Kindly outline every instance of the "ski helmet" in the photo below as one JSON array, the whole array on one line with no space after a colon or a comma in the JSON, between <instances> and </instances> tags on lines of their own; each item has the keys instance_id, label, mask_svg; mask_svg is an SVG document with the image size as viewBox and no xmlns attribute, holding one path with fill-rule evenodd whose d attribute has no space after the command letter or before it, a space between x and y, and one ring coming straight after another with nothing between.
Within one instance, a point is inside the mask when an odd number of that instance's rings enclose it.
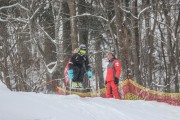
<instances>
[{"instance_id":1,"label":"ski helmet","mask_svg":"<svg viewBox=\"0 0 180 120\"><path fill-rule=\"evenodd\" d=\"M79 52L81 55L85 55L86 53L86 46L83 44L82 43L79 47Z\"/></svg>"},{"instance_id":2,"label":"ski helmet","mask_svg":"<svg viewBox=\"0 0 180 120\"><path fill-rule=\"evenodd\" d=\"M79 46L79 50L86 50L86 45L82 44Z\"/></svg>"}]
</instances>

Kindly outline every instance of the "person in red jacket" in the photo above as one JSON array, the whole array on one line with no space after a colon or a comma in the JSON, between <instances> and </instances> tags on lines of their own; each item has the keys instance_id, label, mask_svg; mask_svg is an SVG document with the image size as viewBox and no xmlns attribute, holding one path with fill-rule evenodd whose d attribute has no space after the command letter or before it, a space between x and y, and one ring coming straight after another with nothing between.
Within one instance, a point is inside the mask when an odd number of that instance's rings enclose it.
<instances>
[{"instance_id":1,"label":"person in red jacket","mask_svg":"<svg viewBox=\"0 0 180 120\"><path fill-rule=\"evenodd\" d=\"M107 71L105 83L106 87L106 97L108 98L112 98L114 97L116 99L120 99L120 96L118 92L118 87L119 79L121 72L121 68L120 61L116 59L114 54L111 52L110 51L107 55L108 61L109 59L109 64L107 66Z\"/></svg>"}]
</instances>

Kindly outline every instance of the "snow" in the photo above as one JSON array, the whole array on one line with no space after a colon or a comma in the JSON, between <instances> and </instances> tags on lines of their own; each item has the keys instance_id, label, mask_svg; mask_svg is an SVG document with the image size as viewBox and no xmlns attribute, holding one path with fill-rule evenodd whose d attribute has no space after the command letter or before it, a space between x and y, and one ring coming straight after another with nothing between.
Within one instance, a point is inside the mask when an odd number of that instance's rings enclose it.
<instances>
[{"instance_id":1,"label":"snow","mask_svg":"<svg viewBox=\"0 0 180 120\"><path fill-rule=\"evenodd\" d=\"M57 95L28 92L12 92L7 89L0 81L0 120L179 120L180 116L180 107L176 106L172 106L165 103L159 103L154 101L150 101L136 100L137 101L129 100L121 100L102 98L98 97L94 98L85 97L87 98L82 98L76 95L66 95L68 96L61 95Z\"/></svg>"},{"instance_id":2,"label":"snow","mask_svg":"<svg viewBox=\"0 0 180 120\"><path fill-rule=\"evenodd\" d=\"M4 85L0 79L0 92L3 91L11 91L6 87L5 83Z\"/></svg>"}]
</instances>

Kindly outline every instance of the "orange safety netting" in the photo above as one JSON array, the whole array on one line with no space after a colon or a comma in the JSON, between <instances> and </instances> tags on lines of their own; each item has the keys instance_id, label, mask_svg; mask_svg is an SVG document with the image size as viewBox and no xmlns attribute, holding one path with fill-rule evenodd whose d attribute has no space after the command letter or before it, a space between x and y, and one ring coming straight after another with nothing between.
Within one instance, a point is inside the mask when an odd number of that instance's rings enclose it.
<instances>
[{"instance_id":1,"label":"orange safety netting","mask_svg":"<svg viewBox=\"0 0 180 120\"><path fill-rule=\"evenodd\" d=\"M142 100L155 101L168 103L172 105L180 105L180 93L170 93L160 92L148 89L144 87L129 79L128 79L119 84L119 91L121 95L121 99L128 100ZM57 86L56 91L59 94L63 95L76 94L82 97L105 97L105 88L96 91L86 92L76 92L63 89Z\"/></svg>"},{"instance_id":2,"label":"orange safety netting","mask_svg":"<svg viewBox=\"0 0 180 120\"><path fill-rule=\"evenodd\" d=\"M122 88L124 93L124 99L129 100L133 100L137 99L152 101L152 100L160 102L164 102L168 103L172 105L180 105L180 93L172 93L160 92L148 89L144 87L129 79L130 80L126 80L123 82L125 82L123 86L122 84Z\"/></svg>"}]
</instances>

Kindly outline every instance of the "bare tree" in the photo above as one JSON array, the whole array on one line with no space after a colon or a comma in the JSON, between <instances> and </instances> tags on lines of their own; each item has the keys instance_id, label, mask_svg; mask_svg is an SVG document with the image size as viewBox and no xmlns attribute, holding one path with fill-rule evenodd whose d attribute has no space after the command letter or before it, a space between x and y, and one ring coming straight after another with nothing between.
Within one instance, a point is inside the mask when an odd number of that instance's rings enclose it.
<instances>
[{"instance_id":1,"label":"bare tree","mask_svg":"<svg viewBox=\"0 0 180 120\"><path fill-rule=\"evenodd\" d=\"M30 0L18 1L0 0L0 51L0 67L2 80L11 90L24 91L41 91L45 90L54 92L58 81L62 82L64 77L63 72L69 57L77 46L82 43L88 45L88 54L92 63L92 69L96 76L96 88L103 88L104 84L102 60L105 56L104 55L105 51L110 50L114 50L119 60L120 59L123 70L122 79L126 79L130 70L131 72L132 79L144 86L152 89L170 92L179 92L179 86L180 80L179 76L180 72L180 65L179 61L180 51L179 33L180 27L180 16L179 1L175 0L164 1L162 0L146 0L142 1L136 0L132 1L128 0L67 0L58 1L60 0Z\"/></svg>"},{"instance_id":2,"label":"bare tree","mask_svg":"<svg viewBox=\"0 0 180 120\"><path fill-rule=\"evenodd\" d=\"M76 10L76 1L74 0L68 0L68 4L70 12L71 26L71 36L72 50L75 50L73 49L78 48L78 44L77 29L77 25Z\"/></svg>"}]
</instances>

